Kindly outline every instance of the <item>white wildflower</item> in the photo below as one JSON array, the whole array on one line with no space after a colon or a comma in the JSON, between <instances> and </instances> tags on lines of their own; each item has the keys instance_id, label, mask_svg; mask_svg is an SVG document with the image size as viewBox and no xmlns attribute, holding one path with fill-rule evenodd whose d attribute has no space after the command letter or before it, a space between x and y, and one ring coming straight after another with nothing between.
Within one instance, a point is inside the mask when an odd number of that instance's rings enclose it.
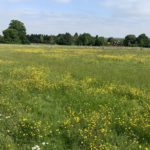
<instances>
[{"instance_id":1,"label":"white wildflower","mask_svg":"<svg viewBox=\"0 0 150 150\"><path fill-rule=\"evenodd\" d=\"M46 142L42 142L42 145L48 145L50 143Z\"/></svg>"},{"instance_id":2,"label":"white wildflower","mask_svg":"<svg viewBox=\"0 0 150 150\"><path fill-rule=\"evenodd\" d=\"M32 147L32 150L40 150L40 147L38 145L34 145L36 146Z\"/></svg>"},{"instance_id":3,"label":"white wildflower","mask_svg":"<svg viewBox=\"0 0 150 150\"><path fill-rule=\"evenodd\" d=\"M7 119L8 119L11 117L9 116L4 117Z\"/></svg>"}]
</instances>

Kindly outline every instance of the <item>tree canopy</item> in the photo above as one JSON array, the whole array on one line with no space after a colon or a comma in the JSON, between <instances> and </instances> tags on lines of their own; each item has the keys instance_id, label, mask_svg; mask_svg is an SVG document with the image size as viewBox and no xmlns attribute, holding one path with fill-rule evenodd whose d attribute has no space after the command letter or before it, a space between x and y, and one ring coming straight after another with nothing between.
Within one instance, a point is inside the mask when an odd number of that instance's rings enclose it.
<instances>
[{"instance_id":1,"label":"tree canopy","mask_svg":"<svg viewBox=\"0 0 150 150\"><path fill-rule=\"evenodd\" d=\"M144 34L142 34L137 37L138 46L143 47L149 47L150 45L150 41L148 37Z\"/></svg>"},{"instance_id":2,"label":"tree canopy","mask_svg":"<svg viewBox=\"0 0 150 150\"><path fill-rule=\"evenodd\" d=\"M5 30L3 31L4 39L6 43L20 43L24 44L28 43L28 41L26 35L26 29L24 24L20 21L16 20L12 20L9 25L9 27Z\"/></svg>"},{"instance_id":3,"label":"tree canopy","mask_svg":"<svg viewBox=\"0 0 150 150\"><path fill-rule=\"evenodd\" d=\"M128 35L125 37L124 44L126 46L135 46L137 41L136 38L136 36L134 35Z\"/></svg>"}]
</instances>

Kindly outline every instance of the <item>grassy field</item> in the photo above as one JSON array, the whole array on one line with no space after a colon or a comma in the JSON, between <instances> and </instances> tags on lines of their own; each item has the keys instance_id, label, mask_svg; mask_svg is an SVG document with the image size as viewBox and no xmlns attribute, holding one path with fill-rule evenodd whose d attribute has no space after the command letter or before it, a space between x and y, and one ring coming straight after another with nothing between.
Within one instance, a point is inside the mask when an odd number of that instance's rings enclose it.
<instances>
[{"instance_id":1,"label":"grassy field","mask_svg":"<svg viewBox=\"0 0 150 150\"><path fill-rule=\"evenodd\" d=\"M0 150L141 150L150 150L150 49L136 49L102 48L63 47L40 45L21 46L13 45L0 45Z\"/></svg>"}]
</instances>

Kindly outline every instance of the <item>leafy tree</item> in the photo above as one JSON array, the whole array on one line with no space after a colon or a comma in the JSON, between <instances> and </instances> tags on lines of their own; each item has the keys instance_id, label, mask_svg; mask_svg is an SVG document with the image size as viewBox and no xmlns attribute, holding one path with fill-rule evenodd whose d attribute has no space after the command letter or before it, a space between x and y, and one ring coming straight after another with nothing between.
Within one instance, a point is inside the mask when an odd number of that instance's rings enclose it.
<instances>
[{"instance_id":1,"label":"leafy tree","mask_svg":"<svg viewBox=\"0 0 150 150\"><path fill-rule=\"evenodd\" d=\"M94 39L89 33L86 33L79 35L78 40L77 44L78 42L78 45L82 45L87 46L94 45Z\"/></svg>"},{"instance_id":2,"label":"leafy tree","mask_svg":"<svg viewBox=\"0 0 150 150\"><path fill-rule=\"evenodd\" d=\"M27 35L28 40L32 43L39 43L52 44L56 44L56 36L52 35L48 35L36 34L30 34L32 35Z\"/></svg>"},{"instance_id":3,"label":"leafy tree","mask_svg":"<svg viewBox=\"0 0 150 150\"><path fill-rule=\"evenodd\" d=\"M148 37L144 34L142 34L138 36L137 40L138 46L143 47L149 47L150 45L150 41Z\"/></svg>"},{"instance_id":4,"label":"leafy tree","mask_svg":"<svg viewBox=\"0 0 150 150\"><path fill-rule=\"evenodd\" d=\"M105 45L105 38L103 37L98 37L98 34L95 38L95 46L101 46Z\"/></svg>"},{"instance_id":5,"label":"leafy tree","mask_svg":"<svg viewBox=\"0 0 150 150\"><path fill-rule=\"evenodd\" d=\"M3 31L4 37L5 42L8 43L21 43L21 42L18 35L18 31L14 29L7 29Z\"/></svg>"},{"instance_id":6,"label":"leafy tree","mask_svg":"<svg viewBox=\"0 0 150 150\"><path fill-rule=\"evenodd\" d=\"M42 35L43 39L41 42L41 43L50 44L50 37L47 35Z\"/></svg>"},{"instance_id":7,"label":"leafy tree","mask_svg":"<svg viewBox=\"0 0 150 150\"><path fill-rule=\"evenodd\" d=\"M21 43L25 44L27 41L26 34L26 30L25 25L21 22L17 20L12 20L9 26L9 29L14 29L18 31L18 35L21 41Z\"/></svg>"},{"instance_id":8,"label":"leafy tree","mask_svg":"<svg viewBox=\"0 0 150 150\"><path fill-rule=\"evenodd\" d=\"M7 29L3 31L4 37L5 40L9 43L20 43L24 44L28 43L28 41L26 35L26 30L25 25L21 22L17 20L12 20L10 24L9 25L8 29Z\"/></svg>"},{"instance_id":9,"label":"leafy tree","mask_svg":"<svg viewBox=\"0 0 150 150\"><path fill-rule=\"evenodd\" d=\"M41 43L41 38L40 40L41 34L30 34L32 35L27 35L28 40L32 43Z\"/></svg>"},{"instance_id":10,"label":"leafy tree","mask_svg":"<svg viewBox=\"0 0 150 150\"><path fill-rule=\"evenodd\" d=\"M124 45L127 46L136 46L136 36L134 35L127 35L124 40Z\"/></svg>"},{"instance_id":11,"label":"leafy tree","mask_svg":"<svg viewBox=\"0 0 150 150\"><path fill-rule=\"evenodd\" d=\"M73 41L72 35L69 33L65 33L67 34L59 34L57 37L57 44L62 45L72 45Z\"/></svg>"}]
</instances>

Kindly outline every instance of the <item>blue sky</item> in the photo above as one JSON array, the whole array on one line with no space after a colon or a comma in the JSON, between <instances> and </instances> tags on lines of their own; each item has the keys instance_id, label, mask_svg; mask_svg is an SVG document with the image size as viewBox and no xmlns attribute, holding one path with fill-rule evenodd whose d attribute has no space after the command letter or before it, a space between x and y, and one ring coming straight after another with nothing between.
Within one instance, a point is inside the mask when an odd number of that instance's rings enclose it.
<instances>
[{"instance_id":1,"label":"blue sky","mask_svg":"<svg viewBox=\"0 0 150 150\"><path fill-rule=\"evenodd\" d=\"M133 34L137 35L142 33L146 33L149 37L150 35L150 0L0 0L0 32L2 32L8 25L11 19L17 19L24 22L26 26L28 34L34 33L49 34L55 34L69 32L73 34L76 32L81 33L88 32L93 35L97 35L109 37L111 36L118 37L123 37L128 34Z\"/></svg>"}]
</instances>

